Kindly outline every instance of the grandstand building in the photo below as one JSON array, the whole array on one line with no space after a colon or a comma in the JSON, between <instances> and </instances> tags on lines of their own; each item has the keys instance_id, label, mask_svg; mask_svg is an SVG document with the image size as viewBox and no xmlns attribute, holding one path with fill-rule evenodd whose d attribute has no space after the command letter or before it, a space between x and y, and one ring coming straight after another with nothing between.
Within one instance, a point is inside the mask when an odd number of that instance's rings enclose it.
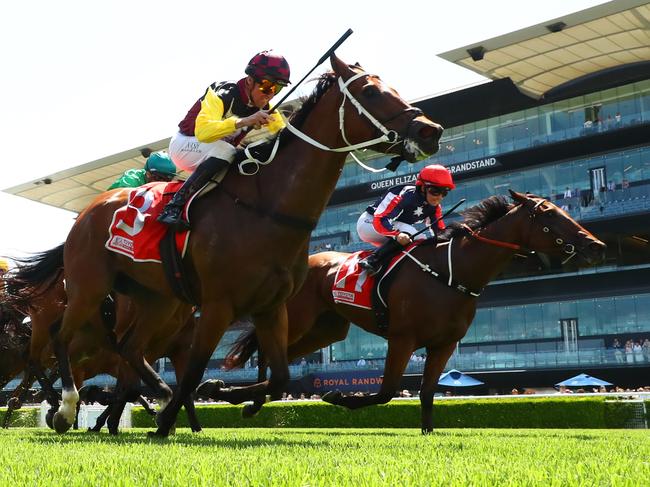
<instances>
[{"instance_id":1,"label":"grandstand building","mask_svg":"<svg viewBox=\"0 0 650 487\"><path fill-rule=\"evenodd\" d=\"M446 128L438 154L413 166L403 162L396 172L368 172L351 160L346 164L336 190L312 235L311 252L329 249L353 251L368 247L356 235L356 220L367 205L392 185L412 182L423 165L438 163L450 167L458 187L443 202L448 209L463 197L467 208L494 194L508 195L508 189L542 195L561 207L609 246L605 264L584 270L541 258L519 258L480 296L477 316L447 367L473 373L496 388L546 386L579 372L587 372L622 386L650 385L650 134L650 4L639 1L615 1L441 54L442 58L485 75L490 81L413 103ZM88 165L7 190L12 193L79 211L95 192L122 170L141 162L136 149ZM305 359L310 365L291 368L294 379L307 372L355 370L361 358L380 375L387 346L385 340L352 326L348 338ZM422 362L410 363L407 387L416 389ZM387 156L361 155L365 163L379 169L389 162ZM220 366L224 346L216 352L212 365ZM96 174L85 179L83 183L72 183L83 174ZM225 339L238 334L232 329Z\"/></svg>"}]
</instances>

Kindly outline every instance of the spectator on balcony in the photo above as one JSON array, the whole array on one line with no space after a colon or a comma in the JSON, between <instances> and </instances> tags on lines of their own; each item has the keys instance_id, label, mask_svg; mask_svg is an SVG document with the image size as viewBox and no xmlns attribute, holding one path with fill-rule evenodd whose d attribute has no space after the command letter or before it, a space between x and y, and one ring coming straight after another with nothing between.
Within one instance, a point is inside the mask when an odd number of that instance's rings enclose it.
<instances>
[{"instance_id":1,"label":"spectator on balcony","mask_svg":"<svg viewBox=\"0 0 650 487\"><path fill-rule=\"evenodd\" d=\"M646 338L643 343L642 346L644 353L646 361L649 361L650 363L650 339Z\"/></svg>"},{"instance_id":2,"label":"spectator on balcony","mask_svg":"<svg viewBox=\"0 0 650 487\"><path fill-rule=\"evenodd\" d=\"M634 353L633 349L634 345L632 340L627 340L625 345L625 349L626 363L630 364L634 363Z\"/></svg>"},{"instance_id":3,"label":"spectator on balcony","mask_svg":"<svg viewBox=\"0 0 650 487\"><path fill-rule=\"evenodd\" d=\"M364 358L362 356L357 362L357 367L364 367L366 366L366 362Z\"/></svg>"},{"instance_id":4,"label":"spectator on balcony","mask_svg":"<svg viewBox=\"0 0 650 487\"><path fill-rule=\"evenodd\" d=\"M624 363L624 361L621 343L619 342L618 338L615 338L612 344L612 348L614 351L614 355L617 363Z\"/></svg>"},{"instance_id":5,"label":"spectator on balcony","mask_svg":"<svg viewBox=\"0 0 650 487\"><path fill-rule=\"evenodd\" d=\"M615 191L616 189L616 185L611 179L608 183L607 188L610 191Z\"/></svg>"},{"instance_id":6,"label":"spectator on balcony","mask_svg":"<svg viewBox=\"0 0 650 487\"><path fill-rule=\"evenodd\" d=\"M644 355L643 348L640 342L634 341L633 346L633 350L635 358L635 362L643 362L644 360Z\"/></svg>"},{"instance_id":7,"label":"spectator on balcony","mask_svg":"<svg viewBox=\"0 0 650 487\"><path fill-rule=\"evenodd\" d=\"M629 180L624 178L622 181L622 186L621 184L622 189L628 189L630 185L629 182Z\"/></svg>"},{"instance_id":8,"label":"spectator on balcony","mask_svg":"<svg viewBox=\"0 0 650 487\"><path fill-rule=\"evenodd\" d=\"M572 190L567 186L565 189L563 198L571 198L574 196Z\"/></svg>"}]
</instances>

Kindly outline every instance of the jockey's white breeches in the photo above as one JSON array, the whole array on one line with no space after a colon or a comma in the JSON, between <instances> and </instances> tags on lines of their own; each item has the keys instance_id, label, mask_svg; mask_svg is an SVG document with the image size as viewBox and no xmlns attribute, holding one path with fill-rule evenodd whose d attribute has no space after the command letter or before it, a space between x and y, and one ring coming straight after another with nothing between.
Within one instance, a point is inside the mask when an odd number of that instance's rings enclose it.
<instances>
[{"instance_id":1,"label":"jockey's white breeches","mask_svg":"<svg viewBox=\"0 0 650 487\"><path fill-rule=\"evenodd\" d=\"M375 246L380 246L390 238L376 231L373 225L374 216L367 212L361 214L357 222L357 231L360 238L365 242L370 243ZM393 221L392 224L396 230L412 235L416 233L417 229L411 225L398 221ZM428 237L423 233L416 237L416 240L424 239Z\"/></svg>"},{"instance_id":2,"label":"jockey's white breeches","mask_svg":"<svg viewBox=\"0 0 650 487\"><path fill-rule=\"evenodd\" d=\"M187 136L177 132L171 139L168 152L172 160L177 168L191 173L205 160L210 157L213 157L233 162L237 149L227 142L220 140L208 143L199 142L197 138L193 136Z\"/></svg>"}]
</instances>

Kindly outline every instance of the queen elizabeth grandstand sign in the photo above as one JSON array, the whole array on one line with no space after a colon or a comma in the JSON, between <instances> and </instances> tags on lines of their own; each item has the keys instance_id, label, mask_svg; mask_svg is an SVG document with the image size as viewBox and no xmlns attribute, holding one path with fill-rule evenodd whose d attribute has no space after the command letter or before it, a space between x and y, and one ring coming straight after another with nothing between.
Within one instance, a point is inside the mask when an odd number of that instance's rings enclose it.
<instances>
[{"instance_id":1,"label":"queen elizabeth grandstand sign","mask_svg":"<svg viewBox=\"0 0 650 487\"><path fill-rule=\"evenodd\" d=\"M367 183L337 189L330 200L330 204L337 204L345 202L368 198L382 193L389 188L397 185L414 184L417 178L418 170L411 173L389 177ZM501 167L503 165L496 156L454 164L445 165L456 178L470 177L475 174L482 174Z\"/></svg>"}]
</instances>

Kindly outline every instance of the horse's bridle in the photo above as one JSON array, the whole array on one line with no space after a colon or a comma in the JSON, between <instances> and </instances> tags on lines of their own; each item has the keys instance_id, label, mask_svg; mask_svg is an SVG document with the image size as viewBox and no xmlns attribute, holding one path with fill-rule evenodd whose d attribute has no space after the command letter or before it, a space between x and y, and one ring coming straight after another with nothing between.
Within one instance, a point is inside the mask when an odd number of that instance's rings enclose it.
<instances>
[{"instance_id":1,"label":"horse's bridle","mask_svg":"<svg viewBox=\"0 0 650 487\"><path fill-rule=\"evenodd\" d=\"M407 140L412 125L417 117L424 113L419 108L410 106L381 122L374 117L351 93L348 88L351 83L362 77L371 75L365 72L360 72L351 77L345 82L340 75L337 80L343 98L339 110L339 129L343 139L348 146L337 148L331 148L308 136L292 125L280 111L277 111L283 119L286 129L302 140L322 150L334 152L348 152L382 143L388 143L394 146ZM344 119L345 105L347 100L356 108L360 115L364 116L382 135L370 140L354 144L350 143L345 134ZM244 150L248 158L239 163L239 170L242 175L253 175L258 172L260 166L269 164L275 156L279 143L279 137L277 137L270 156L266 161L258 161L248 150L265 141L251 144ZM386 124L408 113L414 114L404 130L404 134L399 134L396 130L387 129ZM248 164L256 164L255 172L247 172L242 168Z\"/></svg>"},{"instance_id":2,"label":"horse's bridle","mask_svg":"<svg viewBox=\"0 0 650 487\"><path fill-rule=\"evenodd\" d=\"M491 239L484 237L479 234L480 230L476 231L472 230L468 225L462 223L462 226L468 233L472 237L479 241L500 247L531 254L535 252L530 249L531 231L529 228L527 241L529 245L523 246L518 244ZM576 255L576 245L571 243L567 243L555 233L554 243L559 246L562 246L562 251L569 256L563 263ZM529 213L529 217L534 225L537 221L537 217L540 213L539 209L547 200L543 198L532 207L525 206ZM545 233L550 233L551 229L548 225L544 225L541 230Z\"/></svg>"}]
</instances>

